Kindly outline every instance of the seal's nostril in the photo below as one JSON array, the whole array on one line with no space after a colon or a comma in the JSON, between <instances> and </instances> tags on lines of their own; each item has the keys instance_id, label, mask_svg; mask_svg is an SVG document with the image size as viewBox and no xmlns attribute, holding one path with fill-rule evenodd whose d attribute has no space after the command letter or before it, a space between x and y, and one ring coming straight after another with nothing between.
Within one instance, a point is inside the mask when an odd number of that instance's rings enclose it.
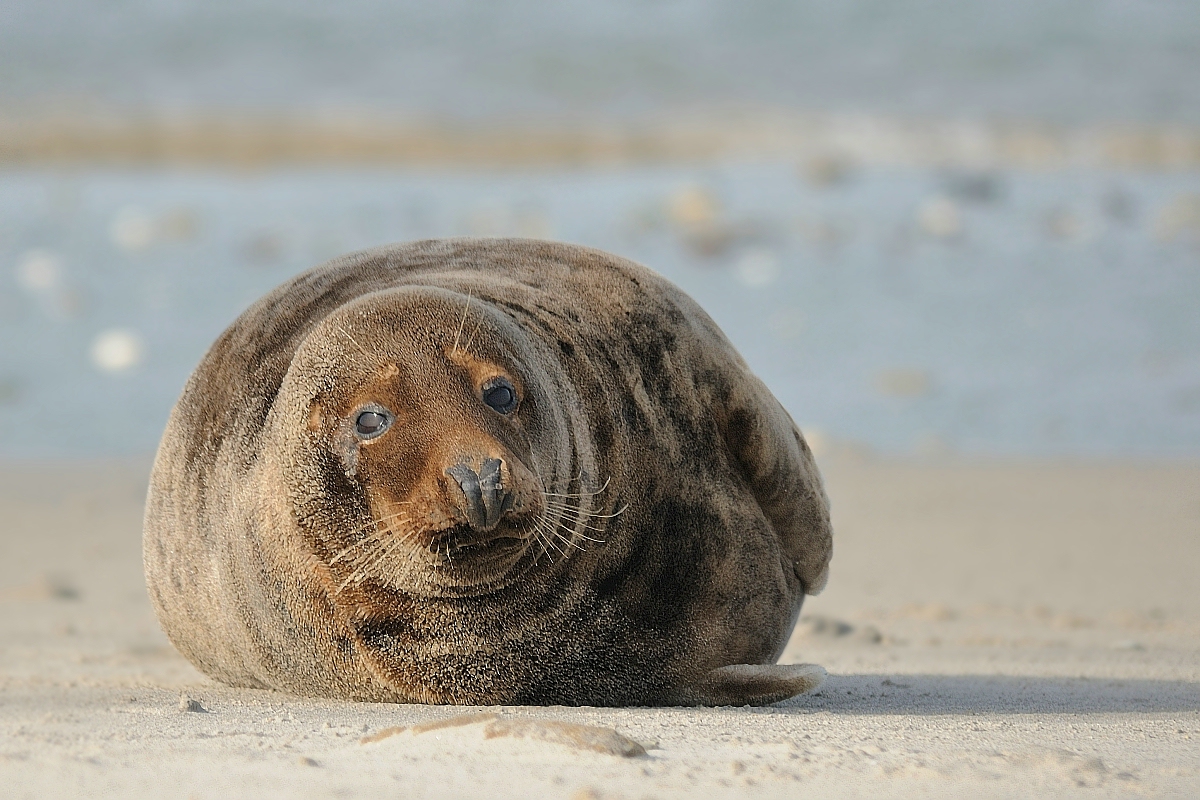
<instances>
[{"instance_id":1,"label":"seal's nostril","mask_svg":"<svg viewBox=\"0 0 1200 800\"><path fill-rule=\"evenodd\" d=\"M481 486L486 490L488 488L497 488L501 485L502 479L501 470L503 462L498 459L485 459L479 472L479 478Z\"/></svg>"},{"instance_id":2,"label":"seal's nostril","mask_svg":"<svg viewBox=\"0 0 1200 800\"><path fill-rule=\"evenodd\" d=\"M483 531L490 531L498 524L502 515L509 507L509 492L503 485L503 462L498 459L485 459L478 473L465 464L458 464L446 469L445 473L456 481L461 489L464 501L462 510L472 528Z\"/></svg>"},{"instance_id":3,"label":"seal's nostril","mask_svg":"<svg viewBox=\"0 0 1200 800\"><path fill-rule=\"evenodd\" d=\"M482 499L485 507L485 521L486 529L491 529L497 524L506 508L506 503L509 498L509 492L503 485L502 467L504 463L498 459L486 459L482 464L479 475Z\"/></svg>"},{"instance_id":4,"label":"seal's nostril","mask_svg":"<svg viewBox=\"0 0 1200 800\"><path fill-rule=\"evenodd\" d=\"M462 492L464 502L462 509L470 525L477 529L483 529L486 523L486 516L479 476L467 465L459 464L446 469L445 473L457 482Z\"/></svg>"}]
</instances>

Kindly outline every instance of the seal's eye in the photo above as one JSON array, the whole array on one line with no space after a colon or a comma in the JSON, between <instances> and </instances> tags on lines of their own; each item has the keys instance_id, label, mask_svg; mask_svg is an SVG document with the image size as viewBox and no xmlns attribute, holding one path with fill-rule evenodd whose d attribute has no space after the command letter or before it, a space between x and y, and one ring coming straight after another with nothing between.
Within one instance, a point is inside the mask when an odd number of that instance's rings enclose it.
<instances>
[{"instance_id":1,"label":"seal's eye","mask_svg":"<svg viewBox=\"0 0 1200 800\"><path fill-rule=\"evenodd\" d=\"M358 436L363 439L369 439L379 436L389 427L392 421L392 415L383 408L377 408L361 411L355 421L355 430Z\"/></svg>"},{"instance_id":2,"label":"seal's eye","mask_svg":"<svg viewBox=\"0 0 1200 800\"><path fill-rule=\"evenodd\" d=\"M519 402L515 388L505 377L497 377L485 383L482 389L483 401L496 412L507 415L516 409Z\"/></svg>"}]
</instances>

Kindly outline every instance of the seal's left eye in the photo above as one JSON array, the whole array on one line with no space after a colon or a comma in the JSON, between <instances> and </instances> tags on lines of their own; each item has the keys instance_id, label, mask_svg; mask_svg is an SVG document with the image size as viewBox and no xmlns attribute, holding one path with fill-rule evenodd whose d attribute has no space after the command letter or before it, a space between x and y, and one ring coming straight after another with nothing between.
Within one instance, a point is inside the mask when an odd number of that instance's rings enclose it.
<instances>
[{"instance_id":1,"label":"seal's left eye","mask_svg":"<svg viewBox=\"0 0 1200 800\"><path fill-rule=\"evenodd\" d=\"M507 379L502 377L498 377L489 381L483 386L482 393L484 403L497 412L506 415L515 410L518 404L518 397L515 389Z\"/></svg>"},{"instance_id":2,"label":"seal's left eye","mask_svg":"<svg viewBox=\"0 0 1200 800\"><path fill-rule=\"evenodd\" d=\"M370 439L378 436L384 432L392 422L391 415L382 409L362 411L357 417L355 423L355 430L358 436L363 439Z\"/></svg>"}]
</instances>

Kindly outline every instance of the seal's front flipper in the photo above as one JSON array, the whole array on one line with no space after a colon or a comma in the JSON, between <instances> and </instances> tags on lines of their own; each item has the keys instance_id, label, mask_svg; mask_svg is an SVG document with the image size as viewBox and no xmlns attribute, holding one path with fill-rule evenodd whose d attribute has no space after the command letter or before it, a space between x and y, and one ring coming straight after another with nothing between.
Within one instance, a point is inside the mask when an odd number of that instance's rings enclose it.
<instances>
[{"instance_id":1,"label":"seal's front flipper","mask_svg":"<svg viewBox=\"0 0 1200 800\"><path fill-rule=\"evenodd\" d=\"M775 665L736 664L712 670L687 692L688 701L692 704L711 706L767 705L813 691L823 682L828 673L821 666L813 664Z\"/></svg>"}]
</instances>

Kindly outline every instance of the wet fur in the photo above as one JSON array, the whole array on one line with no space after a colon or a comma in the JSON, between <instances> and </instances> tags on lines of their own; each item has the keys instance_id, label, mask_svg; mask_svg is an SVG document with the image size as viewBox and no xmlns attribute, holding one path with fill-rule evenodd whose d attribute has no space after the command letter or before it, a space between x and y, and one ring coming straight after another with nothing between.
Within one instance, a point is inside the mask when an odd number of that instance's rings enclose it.
<instances>
[{"instance_id":1,"label":"wet fur","mask_svg":"<svg viewBox=\"0 0 1200 800\"><path fill-rule=\"evenodd\" d=\"M154 467L145 518L144 556L150 597L171 640L201 670L226 684L363 700L474 704L518 703L614 705L774 701L781 691L705 690L728 665L774 663L794 625L804 595L823 588L832 550L827 504L815 464L798 428L704 312L673 285L636 264L593 249L518 239L428 240L351 254L302 274L253 305L218 339L190 379L170 418ZM426 306L449 358L479 353L520 365L526 379L522 444L543 492L535 540L510 576L481 592L423 586L406 592L378 576L405 570L405 538L415 529L402 506L381 521L369 507L354 441L340 440L325 404L335 405L347 390L321 365L361 364L365 382L377 354L392 346L377 335L387 327L388 290L409 286ZM787 695L812 687L800 679Z\"/></svg>"}]
</instances>

